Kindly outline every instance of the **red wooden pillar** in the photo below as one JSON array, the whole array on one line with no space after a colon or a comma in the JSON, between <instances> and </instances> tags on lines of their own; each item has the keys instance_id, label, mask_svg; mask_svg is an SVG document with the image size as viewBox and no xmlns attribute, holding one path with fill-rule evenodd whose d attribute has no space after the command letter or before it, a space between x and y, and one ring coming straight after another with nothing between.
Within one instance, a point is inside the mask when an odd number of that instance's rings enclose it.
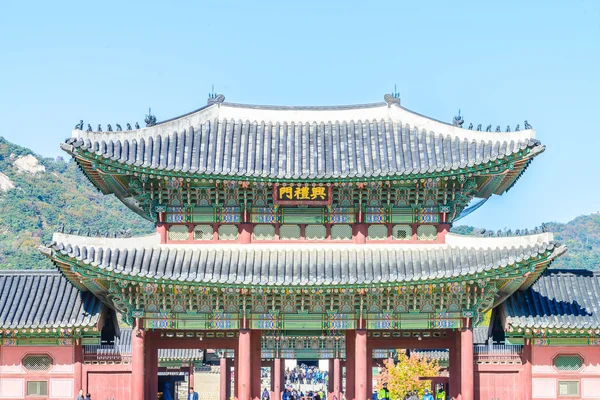
<instances>
[{"instance_id":1,"label":"red wooden pillar","mask_svg":"<svg viewBox=\"0 0 600 400\"><path fill-rule=\"evenodd\" d=\"M136 321L135 327L132 332L132 373L131 380L132 400L146 400L144 380L145 370L145 331L141 328L142 324L141 319L137 318Z\"/></svg>"},{"instance_id":2,"label":"red wooden pillar","mask_svg":"<svg viewBox=\"0 0 600 400\"><path fill-rule=\"evenodd\" d=\"M158 392L158 347L154 338L153 332L145 332L144 341L144 348L146 356L145 362L146 372L144 382L146 386L146 392L149 399L156 399Z\"/></svg>"},{"instance_id":3,"label":"red wooden pillar","mask_svg":"<svg viewBox=\"0 0 600 400\"><path fill-rule=\"evenodd\" d=\"M340 395L341 391L341 364L339 358L335 358L333 361L333 371L330 371L329 375L329 379L333 382L333 394L337 400L342 400Z\"/></svg>"},{"instance_id":4,"label":"red wooden pillar","mask_svg":"<svg viewBox=\"0 0 600 400\"><path fill-rule=\"evenodd\" d=\"M158 214L158 223L156 226L156 230L160 237L160 243L162 244L166 244L167 242L167 226L164 224L165 220L165 213L161 212L159 213Z\"/></svg>"},{"instance_id":5,"label":"red wooden pillar","mask_svg":"<svg viewBox=\"0 0 600 400\"><path fill-rule=\"evenodd\" d=\"M251 367L252 379L252 390L251 392L253 400L261 400L261 369L262 365L261 352L261 330L253 330L251 338L251 357L252 363Z\"/></svg>"},{"instance_id":6,"label":"red wooden pillar","mask_svg":"<svg viewBox=\"0 0 600 400\"><path fill-rule=\"evenodd\" d=\"M195 388L195 370L193 361L191 361L189 367L188 373L189 377L188 386L189 387Z\"/></svg>"},{"instance_id":7,"label":"red wooden pillar","mask_svg":"<svg viewBox=\"0 0 600 400\"><path fill-rule=\"evenodd\" d=\"M327 398L331 399L332 398L334 394L333 385L333 375L334 363L334 359L329 359L328 362L328 371L327 392L328 390Z\"/></svg>"},{"instance_id":8,"label":"red wooden pillar","mask_svg":"<svg viewBox=\"0 0 600 400\"><path fill-rule=\"evenodd\" d=\"M151 384L152 376L151 372L152 366L152 335L151 331L144 333L144 369L145 367L144 376L144 391L148 397L150 397L152 382Z\"/></svg>"},{"instance_id":9,"label":"red wooden pillar","mask_svg":"<svg viewBox=\"0 0 600 400\"><path fill-rule=\"evenodd\" d=\"M228 365L226 355L226 350L223 350L223 354L221 355L220 362L220 395L219 400L229 400L227 392L228 383L227 382L228 378L230 381L230 372L227 367Z\"/></svg>"},{"instance_id":10,"label":"red wooden pillar","mask_svg":"<svg viewBox=\"0 0 600 400\"><path fill-rule=\"evenodd\" d=\"M273 390L271 398L274 400L280 400L283 388L283 376L284 360L279 358L275 358L273 364L272 379L273 385L272 383Z\"/></svg>"},{"instance_id":11,"label":"red wooden pillar","mask_svg":"<svg viewBox=\"0 0 600 400\"><path fill-rule=\"evenodd\" d=\"M446 388L448 394L451 399L453 397L458 400L460 395L461 383L461 363L460 359L461 347L460 332L456 330L455 335L455 339L453 345L449 349L449 388Z\"/></svg>"},{"instance_id":12,"label":"red wooden pillar","mask_svg":"<svg viewBox=\"0 0 600 400\"><path fill-rule=\"evenodd\" d=\"M461 369L461 400L474 400L474 379L473 374L474 370L473 365L473 332L471 327L462 329L460 336L461 340L461 357L460 361Z\"/></svg>"},{"instance_id":13,"label":"red wooden pillar","mask_svg":"<svg viewBox=\"0 0 600 400\"><path fill-rule=\"evenodd\" d=\"M239 400L239 353L239 349L236 349L234 355L234 400Z\"/></svg>"},{"instance_id":14,"label":"red wooden pillar","mask_svg":"<svg viewBox=\"0 0 600 400\"><path fill-rule=\"evenodd\" d=\"M356 223L354 226L354 242L357 244L365 244L368 233L368 227L366 224L360 223Z\"/></svg>"},{"instance_id":15,"label":"red wooden pillar","mask_svg":"<svg viewBox=\"0 0 600 400\"><path fill-rule=\"evenodd\" d=\"M355 336L356 334L354 330L347 330L346 333L346 371L345 390L346 400L355 400L355 384L354 386L355 378Z\"/></svg>"},{"instance_id":16,"label":"red wooden pillar","mask_svg":"<svg viewBox=\"0 0 600 400\"><path fill-rule=\"evenodd\" d=\"M83 382L82 366L83 362L83 350L80 339L76 339L76 343L73 347L74 373L74 392L76 397L80 390L84 388L84 396L87 388L87 382Z\"/></svg>"},{"instance_id":17,"label":"red wooden pillar","mask_svg":"<svg viewBox=\"0 0 600 400\"><path fill-rule=\"evenodd\" d=\"M371 399L372 398L373 386L373 369L374 361L372 357L373 351L372 353L372 349L368 347L367 350L367 399Z\"/></svg>"},{"instance_id":18,"label":"red wooden pillar","mask_svg":"<svg viewBox=\"0 0 600 400\"><path fill-rule=\"evenodd\" d=\"M227 400L230 400L232 395L231 374L231 370L233 362L232 358L227 358L226 361L226 369L227 373L226 380L226 396Z\"/></svg>"},{"instance_id":19,"label":"red wooden pillar","mask_svg":"<svg viewBox=\"0 0 600 400\"><path fill-rule=\"evenodd\" d=\"M368 364L369 358L367 352L367 337L365 329L357 329L355 337L355 391L354 395L356 400L368 400Z\"/></svg>"},{"instance_id":20,"label":"red wooden pillar","mask_svg":"<svg viewBox=\"0 0 600 400\"><path fill-rule=\"evenodd\" d=\"M238 353L236 358L237 366L236 368L237 378L236 384L237 388L236 392L238 400L250 400L252 395L251 388L251 358L253 355L251 349L251 331L248 329L241 329L239 335Z\"/></svg>"},{"instance_id":21,"label":"red wooden pillar","mask_svg":"<svg viewBox=\"0 0 600 400\"><path fill-rule=\"evenodd\" d=\"M240 224L239 227L239 235L240 243L244 244L248 244L251 243L252 239L252 234L253 228L252 224L248 224L246 223L244 224Z\"/></svg>"},{"instance_id":22,"label":"red wooden pillar","mask_svg":"<svg viewBox=\"0 0 600 400\"><path fill-rule=\"evenodd\" d=\"M523 389L523 400L532 400L532 349L531 339L526 339L522 352L522 363L523 367L522 374L521 386Z\"/></svg>"},{"instance_id":23,"label":"red wooden pillar","mask_svg":"<svg viewBox=\"0 0 600 400\"><path fill-rule=\"evenodd\" d=\"M151 400L157 399L158 389L158 372L159 364L158 351L158 347L154 339L156 333L146 333L146 335L150 334L152 336L151 345L151 350L149 353L148 369L150 377L149 394Z\"/></svg>"}]
</instances>

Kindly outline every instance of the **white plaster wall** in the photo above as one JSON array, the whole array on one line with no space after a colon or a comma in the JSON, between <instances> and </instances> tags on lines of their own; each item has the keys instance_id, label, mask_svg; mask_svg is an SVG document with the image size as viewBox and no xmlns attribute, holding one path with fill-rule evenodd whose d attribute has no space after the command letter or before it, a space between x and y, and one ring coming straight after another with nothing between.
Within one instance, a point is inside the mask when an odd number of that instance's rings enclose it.
<instances>
[{"instance_id":1,"label":"white plaster wall","mask_svg":"<svg viewBox=\"0 0 600 400\"><path fill-rule=\"evenodd\" d=\"M600 398L600 378L582 378L581 381L581 394L582 398L592 399L596 399Z\"/></svg>"},{"instance_id":2,"label":"white plaster wall","mask_svg":"<svg viewBox=\"0 0 600 400\"><path fill-rule=\"evenodd\" d=\"M24 398L25 394L25 390L24 388L25 382L23 378L0 378L0 398L11 399L19 398Z\"/></svg>"},{"instance_id":3,"label":"white plaster wall","mask_svg":"<svg viewBox=\"0 0 600 400\"><path fill-rule=\"evenodd\" d=\"M49 379L49 397L54 398L69 398L71 399L75 397L74 392L74 379Z\"/></svg>"},{"instance_id":4,"label":"white plaster wall","mask_svg":"<svg viewBox=\"0 0 600 400\"><path fill-rule=\"evenodd\" d=\"M556 392L557 388L557 383L556 379L552 378L532 378L532 398L548 399L552 399L556 398L557 394Z\"/></svg>"}]
</instances>

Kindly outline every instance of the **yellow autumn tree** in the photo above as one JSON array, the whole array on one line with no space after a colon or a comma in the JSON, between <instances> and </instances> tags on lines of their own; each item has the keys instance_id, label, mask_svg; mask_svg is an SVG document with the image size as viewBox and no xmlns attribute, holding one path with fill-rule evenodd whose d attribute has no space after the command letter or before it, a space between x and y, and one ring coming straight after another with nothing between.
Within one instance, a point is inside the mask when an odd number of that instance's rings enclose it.
<instances>
[{"instance_id":1,"label":"yellow autumn tree","mask_svg":"<svg viewBox=\"0 0 600 400\"><path fill-rule=\"evenodd\" d=\"M421 377L433 377L439 375L440 368L437 360L433 359L429 359L425 356L412 352L409 358L404 350L398 350L398 360L395 364L393 361L384 361L384 367L376 378L377 384L376 386L377 390L381 389L383 384L387 383L391 400L403 399L406 394L410 391L417 391L420 398L424 395L424 390L431 387L430 381L424 380L420 380Z\"/></svg>"}]
</instances>

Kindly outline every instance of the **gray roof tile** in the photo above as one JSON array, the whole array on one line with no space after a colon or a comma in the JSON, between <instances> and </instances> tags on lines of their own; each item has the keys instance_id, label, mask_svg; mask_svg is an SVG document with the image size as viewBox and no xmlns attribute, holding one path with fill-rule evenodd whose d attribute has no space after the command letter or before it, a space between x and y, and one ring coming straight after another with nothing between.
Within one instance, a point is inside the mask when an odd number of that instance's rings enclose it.
<instances>
[{"instance_id":1,"label":"gray roof tile","mask_svg":"<svg viewBox=\"0 0 600 400\"><path fill-rule=\"evenodd\" d=\"M517 328L559 328L596 329L600 328L600 272L584 270L558 270L548 269L538 280L535 284L525 291L517 291L502 304L507 323L511 326Z\"/></svg>"},{"instance_id":2,"label":"gray roof tile","mask_svg":"<svg viewBox=\"0 0 600 400\"><path fill-rule=\"evenodd\" d=\"M323 285L389 283L423 280L474 274L511 265L518 261L529 259L548 250L560 252L565 250L554 242L527 244L509 247L495 246L490 238L489 247L477 248L442 245L434 246L419 245L407 246L400 245L328 246L251 246L235 247L219 245L184 245L175 247L138 244L134 247L120 248L116 242L110 248L102 245L81 245L82 262L116 273L160 279L205 283L226 283L240 285ZM53 251L75 257L75 249L67 242L58 241L50 245Z\"/></svg>"},{"instance_id":3,"label":"gray roof tile","mask_svg":"<svg viewBox=\"0 0 600 400\"><path fill-rule=\"evenodd\" d=\"M66 141L75 148L95 153L104 158L127 164L168 171L177 171L241 177L260 177L274 179L340 178L380 176L395 176L451 170L479 164L515 153L528 147L541 146L536 139L509 140L496 142L480 140L470 142L466 139L417 129L401 122L388 119L310 123L279 122L271 123L221 119L213 119L198 126L139 139L129 139L128 132L119 132L111 136L114 140L103 140L95 133L91 139L71 138Z\"/></svg>"},{"instance_id":4,"label":"gray roof tile","mask_svg":"<svg viewBox=\"0 0 600 400\"><path fill-rule=\"evenodd\" d=\"M0 271L0 328L18 329L29 328L59 328L88 327L96 325L101 311L102 305L101 301L89 292L81 292L57 271L24 271Z\"/></svg>"}]
</instances>

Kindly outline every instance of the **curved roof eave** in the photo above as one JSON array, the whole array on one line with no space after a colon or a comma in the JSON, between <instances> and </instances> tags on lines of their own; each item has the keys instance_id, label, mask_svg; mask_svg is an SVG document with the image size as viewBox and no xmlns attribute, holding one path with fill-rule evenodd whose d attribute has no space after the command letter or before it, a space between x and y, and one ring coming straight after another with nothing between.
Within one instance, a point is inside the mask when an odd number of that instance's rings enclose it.
<instances>
[{"instance_id":1,"label":"curved roof eave","mask_svg":"<svg viewBox=\"0 0 600 400\"><path fill-rule=\"evenodd\" d=\"M92 266L98 261L98 266L92 267L101 273L126 279L135 279L136 275L143 279L171 281L181 283L181 277L190 284L217 285L221 282L226 286L315 286L362 286L384 282L388 284L399 284L421 281L439 281L438 265L451 266L443 276L455 278L462 276L466 279L471 279L475 276L483 277L494 270L517 267L519 263L541 262L540 257L555 257L560 246L551 241L551 233L509 238L475 238L449 234L450 241L445 244L416 245L368 245L362 246L334 244L275 244L240 247L234 244L186 245L158 245L156 235L136 238L116 239L80 237L71 235L55 234L53 243L48 247L52 250L50 257L82 258L77 264ZM191 265L191 261L200 259L199 253L205 253L212 259L220 258L227 259L233 252L239 256L237 270L229 271L225 277L220 271L213 271L212 263ZM160 270L144 272L151 264L149 253L154 258L164 252L168 253L168 260L182 259L189 268L174 276L168 275L173 266L161 265ZM292 262L292 271L288 275L286 257L310 259L317 267L308 273ZM257 276L246 271L246 264L251 265L257 255L272 265ZM346 256L356 260L355 271L346 273L340 268ZM456 263L456 257L464 253L478 253L477 257L460 257L460 263ZM375 271L371 277L364 277L361 272L368 269ZM120 259L127 260L127 265L119 265ZM335 280L323 280L324 276L332 276ZM484 260L493 260L493 266L488 265ZM382 259L392 260L383 264ZM354 283L353 277L360 277ZM102 253L96 250L103 247ZM416 252L421 255L415 259ZM95 260L103 254L101 260ZM280 255L273 257L274 252Z\"/></svg>"}]
</instances>

